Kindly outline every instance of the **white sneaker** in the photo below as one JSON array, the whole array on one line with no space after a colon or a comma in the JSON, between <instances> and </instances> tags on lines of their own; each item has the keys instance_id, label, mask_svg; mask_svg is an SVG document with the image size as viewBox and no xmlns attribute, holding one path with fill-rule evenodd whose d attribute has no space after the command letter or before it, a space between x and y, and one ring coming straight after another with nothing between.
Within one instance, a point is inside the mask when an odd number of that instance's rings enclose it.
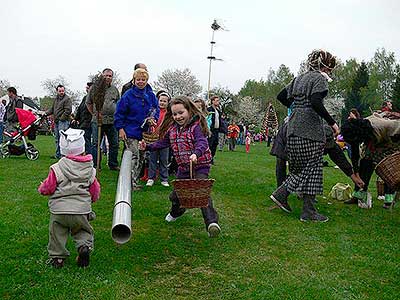
<instances>
[{"instance_id":1,"label":"white sneaker","mask_svg":"<svg viewBox=\"0 0 400 300\"><path fill-rule=\"evenodd\" d=\"M216 223L212 223L210 224L209 224L207 229L208 233L208 236L211 238L217 237L220 234L221 230L220 226Z\"/></svg>"},{"instance_id":2,"label":"white sneaker","mask_svg":"<svg viewBox=\"0 0 400 300\"><path fill-rule=\"evenodd\" d=\"M176 221L177 218L171 217L173 216L169 213L168 213L165 218L165 221L169 222L173 222Z\"/></svg>"},{"instance_id":3,"label":"white sneaker","mask_svg":"<svg viewBox=\"0 0 400 300\"><path fill-rule=\"evenodd\" d=\"M165 187L169 187L170 186L168 182L167 181L163 181L162 180L161 185Z\"/></svg>"},{"instance_id":4,"label":"white sneaker","mask_svg":"<svg viewBox=\"0 0 400 300\"><path fill-rule=\"evenodd\" d=\"M152 179L148 179L147 184L146 182L146 186L153 186L154 182L154 180Z\"/></svg>"}]
</instances>

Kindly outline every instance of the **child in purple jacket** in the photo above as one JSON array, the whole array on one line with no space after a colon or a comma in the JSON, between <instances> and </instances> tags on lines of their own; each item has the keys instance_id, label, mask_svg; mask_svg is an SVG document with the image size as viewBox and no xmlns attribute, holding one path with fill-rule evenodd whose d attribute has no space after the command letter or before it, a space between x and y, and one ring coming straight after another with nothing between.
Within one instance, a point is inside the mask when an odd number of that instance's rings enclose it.
<instances>
[{"instance_id":1,"label":"child in purple jacket","mask_svg":"<svg viewBox=\"0 0 400 300\"><path fill-rule=\"evenodd\" d=\"M186 179L190 178L190 169L189 171L190 160L194 165L194 170L195 178L200 179L207 179L210 169L212 156L208 144L207 138L209 131L205 117L188 97L181 96L175 98L169 103L164 120L159 129L161 140L148 145L143 141L140 142L141 149L153 151L164 148L171 147L173 153L178 165L177 179ZM218 236L221 230L218 224L218 214L213 206L211 197L209 199L208 206L201 209L204 220L209 237L214 237ZM180 208L180 204L175 189L169 196L172 206L170 211L164 219L168 222L172 222L184 214L185 208Z\"/></svg>"}]
</instances>

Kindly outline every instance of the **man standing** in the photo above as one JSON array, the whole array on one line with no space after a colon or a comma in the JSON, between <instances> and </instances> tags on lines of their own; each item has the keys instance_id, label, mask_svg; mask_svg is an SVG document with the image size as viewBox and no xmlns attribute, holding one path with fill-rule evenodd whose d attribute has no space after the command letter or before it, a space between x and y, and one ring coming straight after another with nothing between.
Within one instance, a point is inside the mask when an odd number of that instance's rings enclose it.
<instances>
[{"instance_id":1,"label":"man standing","mask_svg":"<svg viewBox=\"0 0 400 300\"><path fill-rule=\"evenodd\" d=\"M14 87L10 87L7 89L9 100L9 102L6 108L6 115L5 117L6 125L9 131L14 131L16 128L18 122L18 118L16 112L16 108L23 108L23 103L21 99L17 97L17 91Z\"/></svg>"},{"instance_id":2,"label":"man standing","mask_svg":"<svg viewBox=\"0 0 400 300\"><path fill-rule=\"evenodd\" d=\"M214 158L218 144L219 136L219 132L220 126L222 123L221 117L221 113L219 110L219 97L217 96L213 96L210 98L211 104L211 106L207 108L208 112L209 112L209 116L211 119L210 132L211 130L211 137L208 139L209 145L213 159L212 162L214 165Z\"/></svg>"},{"instance_id":3,"label":"man standing","mask_svg":"<svg viewBox=\"0 0 400 300\"><path fill-rule=\"evenodd\" d=\"M91 125L92 115L88 110L87 106L86 105L86 101L87 95L85 95L82 100L75 112L75 116L73 121L72 122L76 127L77 128L84 130L85 147L85 151L88 155L89 154L91 150L91 136L92 132ZM86 92L88 93L90 88L93 84L92 82L88 82L86 86Z\"/></svg>"},{"instance_id":4,"label":"man standing","mask_svg":"<svg viewBox=\"0 0 400 300\"><path fill-rule=\"evenodd\" d=\"M240 128L236 125L235 121L232 121L232 124L228 126L228 130L229 146L229 151L234 151L236 146L236 141L238 137L240 132Z\"/></svg>"},{"instance_id":5,"label":"man standing","mask_svg":"<svg viewBox=\"0 0 400 300\"><path fill-rule=\"evenodd\" d=\"M119 171L117 156L118 156L118 133L113 124L114 122L114 115L116 107L116 104L120 97L118 90L112 83L113 77L113 71L107 67L102 73L108 86L108 87L105 93L104 103L101 112L99 112L99 117L101 121L101 130L100 137L106 134L109 144L109 150L108 165L110 170ZM92 153L95 166L96 166L97 158L97 148L98 142L98 135L97 112L92 94L93 89L90 89L86 98L86 104L89 111L92 115L92 121L91 125L92 129Z\"/></svg>"},{"instance_id":6,"label":"man standing","mask_svg":"<svg viewBox=\"0 0 400 300\"><path fill-rule=\"evenodd\" d=\"M53 102L52 106L46 113L47 116L53 115L54 123L54 128L56 148L56 153L54 158L60 159L61 157L59 142L60 138L60 130L66 130L69 128L71 112L72 112L72 102L70 98L65 94L65 87L60 84L56 87L57 95Z\"/></svg>"}]
</instances>

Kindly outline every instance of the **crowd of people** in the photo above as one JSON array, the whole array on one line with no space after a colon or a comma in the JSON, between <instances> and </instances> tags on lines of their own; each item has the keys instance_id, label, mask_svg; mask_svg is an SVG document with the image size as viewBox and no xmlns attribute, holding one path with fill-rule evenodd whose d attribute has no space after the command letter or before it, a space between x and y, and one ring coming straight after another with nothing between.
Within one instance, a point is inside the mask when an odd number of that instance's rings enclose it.
<instances>
[{"instance_id":1,"label":"crowd of people","mask_svg":"<svg viewBox=\"0 0 400 300\"><path fill-rule=\"evenodd\" d=\"M100 185L95 176L102 154L98 152L98 145L105 136L108 142L108 165L110 170L118 171L119 140L124 142L124 148L132 152L132 163L131 178L133 191L142 190L140 178L143 174L145 156L149 157L146 186L153 187L158 176L162 186L168 187L169 167L172 158L176 165L176 179L190 179L190 165L193 165L194 178L207 179L219 146L224 146L227 137L230 151L235 151L237 143L245 145L246 152L250 153L250 145L256 140L267 139L268 145L272 142L271 154L276 156L276 175L277 187L270 197L277 206L287 213L293 212L288 201L289 194L295 194L304 202L300 221L326 222L330 218L318 212L315 205L317 196L323 192L323 155L327 154L355 184L355 192L346 205L365 201L369 183L376 164L385 157L400 150L400 114L392 111L391 102L385 102L381 111L363 119L356 109L351 110L348 120L339 128L338 124L324 107L324 99L328 93L328 82L337 62L335 57L327 51L315 50L308 57L308 71L295 78L277 95L277 99L288 108L288 116L275 133L252 135L247 127L232 120L228 123L224 114L221 110L218 95L211 96L208 108L204 99L191 99L185 96L171 97L167 91L159 91L155 94L148 82L150 76L144 63L135 65L132 80L123 86L121 95L113 83L113 70L106 68L102 73L106 86L102 105L98 106L95 89L92 82L87 83L86 89L87 93L73 115L71 101L62 85L57 86L57 95L52 106L45 114L53 116L55 137L55 158L60 160L51 166L48 176L40 185L39 193L49 196L50 219L48 252L54 267L60 268L69 254L65 244L70 233L77 246L79 267L89 266L90 253L93 248L93 229L88 221L95 217L90 205L100 197ZM210 237L217 237L221 231L218 214L209 196L208 206L201 208L206 231ZM15 126L15 107L19 107L15 88L9 88L10 103L6 110L0 103L0 118ZM177 194L174 189L169 196L171 207L164 220L172 223L185 213ZM393 207L395 192L392 187L386 185L384 208ZM348 148L351 159L350 163L341 148ZM152 134L157 137L155 141L147 141L144 137Z\"/></svg>"}]
</instances>

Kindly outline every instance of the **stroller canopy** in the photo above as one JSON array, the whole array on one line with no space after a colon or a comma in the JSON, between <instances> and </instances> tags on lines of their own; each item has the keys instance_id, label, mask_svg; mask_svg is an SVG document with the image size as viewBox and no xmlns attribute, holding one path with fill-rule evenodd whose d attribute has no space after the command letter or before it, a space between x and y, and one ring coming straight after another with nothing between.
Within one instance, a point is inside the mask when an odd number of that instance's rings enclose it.
<instances>
[{"instance_id":1,"label":"stroller canopy","mask_svg":"<svg viewBox=\"0 0 400 300\"><path fill-rule=\"evenodd\" d=\"M20 124L23 129L30 125L35 121L36 121L36 116L30 111L18 108L16 108L16 113Z\"/></svg>"}]
</instances>

